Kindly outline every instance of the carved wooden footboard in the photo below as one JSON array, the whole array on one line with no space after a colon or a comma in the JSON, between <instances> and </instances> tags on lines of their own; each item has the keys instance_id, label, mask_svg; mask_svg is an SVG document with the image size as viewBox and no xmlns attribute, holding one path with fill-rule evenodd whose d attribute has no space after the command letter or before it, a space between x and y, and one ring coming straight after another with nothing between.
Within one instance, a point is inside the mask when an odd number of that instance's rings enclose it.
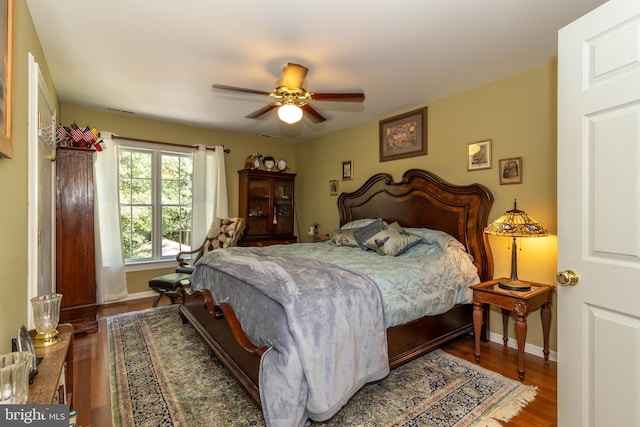
<instances>
[{"instance_id":1,"label":"carved wooden footboard","mask_svg":"<svg viewBox=\"0 0 640 427\"><path fill-rule=\"evenodd\" d=\"M493 263L487 237L483 232L493 200L491 193L484 186L477 184L458 186L447 183L427 171L414 169L406 172L401 182L395 184L389 174L377 174L370 178L361 188L354 192L341 194L338 200L341 225L356 219L367 218L382 218L389 223L397 221L402 227L424 227L445 231L458 239L473 257L481 281L489 280L493 274ZM245 336L232 308L226 304L216 305L208 291L185 295L181 309L182 316L189 321L206 341L214 353L259 405L258 377L260 357L268 348L256 348ZM391 369L462 335L473 333L472 304L457 305L447 312L440 315L423 317L412 322L387 329L388 349ZM487 314L485 309L485 319L482 339L486 340Z\"/></svg>"},{"instance_id":2,"label":"carved wooden footboard","mask_svg":"<svg viewBox=\"0 0 640 427\"><path fill-rule=\"evenodd\" d=\"M179 311L184 319L193 325L196 330L203 338L216 356L225 366L247 392L254 401L261 405L258 387L258 377L260 357L267 348L256 348L249 341L249 349L240 344L243 340L236 337L244 336L244 341L248 341L239 327L235 331L224 315L223 309L213 305L213 300L209 291L205 290L191 294L186 293ZM223 304L228 310L232 311L228 305ZM236 323L237 319L233 313Z\"/></svg>"},{"instance_id":3,"label":"carved wooden footboard","mask_svg":"<svg viewBox=\"0 0 640 427\"><path fill-rule=\"evenodd\" d=\"M261 406L258 381L260 357L267 349L266 347L256 347L247 339L231 307L224 303L219 306L211 306L212 297L208 289L191 295L186 294L180 309L181 314L185 320L192 324L207 343L215 355L238 381L256 403ZM453 339L474 332L471 320L472 304L457 305L451 310L440 315L424 317L408 324L387 329L389 364L392 369L434 349Z\"/></svg>"}]
</instances>

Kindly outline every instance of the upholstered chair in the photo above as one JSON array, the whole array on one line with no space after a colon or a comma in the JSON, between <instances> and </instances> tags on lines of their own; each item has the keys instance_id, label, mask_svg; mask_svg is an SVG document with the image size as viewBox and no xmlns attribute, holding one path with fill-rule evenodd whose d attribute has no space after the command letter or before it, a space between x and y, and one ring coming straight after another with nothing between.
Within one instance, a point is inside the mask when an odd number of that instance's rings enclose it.
<instances>
[{"instance_id":1,"label":"upholstered chair","mask_svg":"<svg viewBox=\"0 0 640 427\"><path fill-rule=\"evenodd\" d=\"M212 250L235 246L246 226L246 220L243 218L236 217L234 218L217 218L213 221L202 245L198 248L191 251L184 251L180 252L175 256L179 264L175 273L167 274L153 278L149 281L149 285L154 291L159 293L152 306L156 307L161 298L165 296L171 299L171 303L173 304L182 299L185 287L190 286L190 276L193 271L195 262L206 253Z\"/></svg>"}]
</instances>

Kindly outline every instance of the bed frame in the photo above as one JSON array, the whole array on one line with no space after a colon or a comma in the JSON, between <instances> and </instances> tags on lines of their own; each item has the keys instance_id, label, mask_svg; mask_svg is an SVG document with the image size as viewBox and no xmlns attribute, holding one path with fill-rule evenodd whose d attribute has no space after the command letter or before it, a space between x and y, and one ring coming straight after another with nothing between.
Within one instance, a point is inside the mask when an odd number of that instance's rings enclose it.
<instances>
[{"instance_id":1,"label":"bed frame","mask_svg":"<svg viewBox=\"0 0 640 427\"><path fill-rule=\"evenodd\" d=\"M389 223L396 221L403 227L426 227L447 232L464 244L471 255L478 270L481 281L491 280L493 273L493 263L488 240L483 231L487 223L493 197L487 188L479 184L461 186L449 184L430 172L413 168L404 174L401 182L395 183L389 174L381 173L372 176L356 192L340 194L338 204L341 225L356 219L369 218L382 218ZM260 404L258 374L260 357L267 349L254 347L244 334L232 308L226 304L216 305L209 291L185 295L180 311L184 321L191 323L208 344L213 352L256 402ZM390 367L394 368L455 338L473 332L472 304L456 306L444 314L424 317L406 324L387 329L389 359ZM485 315L482 339L487 340L488 316Z\"/></svg>"}]
</instances>

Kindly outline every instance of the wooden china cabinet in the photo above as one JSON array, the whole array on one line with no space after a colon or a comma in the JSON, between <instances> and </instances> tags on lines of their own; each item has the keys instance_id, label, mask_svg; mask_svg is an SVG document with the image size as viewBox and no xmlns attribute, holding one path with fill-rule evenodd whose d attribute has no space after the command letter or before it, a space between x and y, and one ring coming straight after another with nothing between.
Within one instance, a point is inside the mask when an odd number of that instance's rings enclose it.
<instances>
[{"instance_id":1,"label":"wooden china cabinet","mask_svg":"<svg viewBox=\"0 0 640 427\"><path fill-rule=\"evenodd\" d=\"M239 216L246 218L247 222L246 228L238 244L242 246L265 246L277 244L285 244L298 242L294 232L295 205L294 200L294 184L296 174L258 170L245 169L239 171Z\"/></svg>"},{"instance_id":2,"label":"wooden china cabinet","mask_svg":"<svg viewBox=\"0 0 640 427\"><path fill-rule=\"evenodd\" d=\"M94 195L93 172L95 150L82 148L58 147L56 151L56 290L62 294L59 323L72 323L74 333L97 332L97 314L94 227Z\"/></svg>"}]
</instances>

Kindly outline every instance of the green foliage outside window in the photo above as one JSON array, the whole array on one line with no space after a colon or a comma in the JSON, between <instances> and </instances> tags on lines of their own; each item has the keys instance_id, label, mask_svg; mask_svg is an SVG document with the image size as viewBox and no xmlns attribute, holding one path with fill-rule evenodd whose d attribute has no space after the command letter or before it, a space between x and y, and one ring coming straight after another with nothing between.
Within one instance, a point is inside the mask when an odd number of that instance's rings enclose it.
<instances>
[{"instance_id":1,"label":"green foliage outside window","mask_svg":"<svg viewBox=\"0 0 640 427\"><path fill-rule=\"evenodd\" d=\"M119 148L119 193L121 210L121 225L124 259L129 260L160 259L173 257L179 250L189 250L192 219L192 156L188 154L129 148Z\"/></svg>"}]
</instances>

